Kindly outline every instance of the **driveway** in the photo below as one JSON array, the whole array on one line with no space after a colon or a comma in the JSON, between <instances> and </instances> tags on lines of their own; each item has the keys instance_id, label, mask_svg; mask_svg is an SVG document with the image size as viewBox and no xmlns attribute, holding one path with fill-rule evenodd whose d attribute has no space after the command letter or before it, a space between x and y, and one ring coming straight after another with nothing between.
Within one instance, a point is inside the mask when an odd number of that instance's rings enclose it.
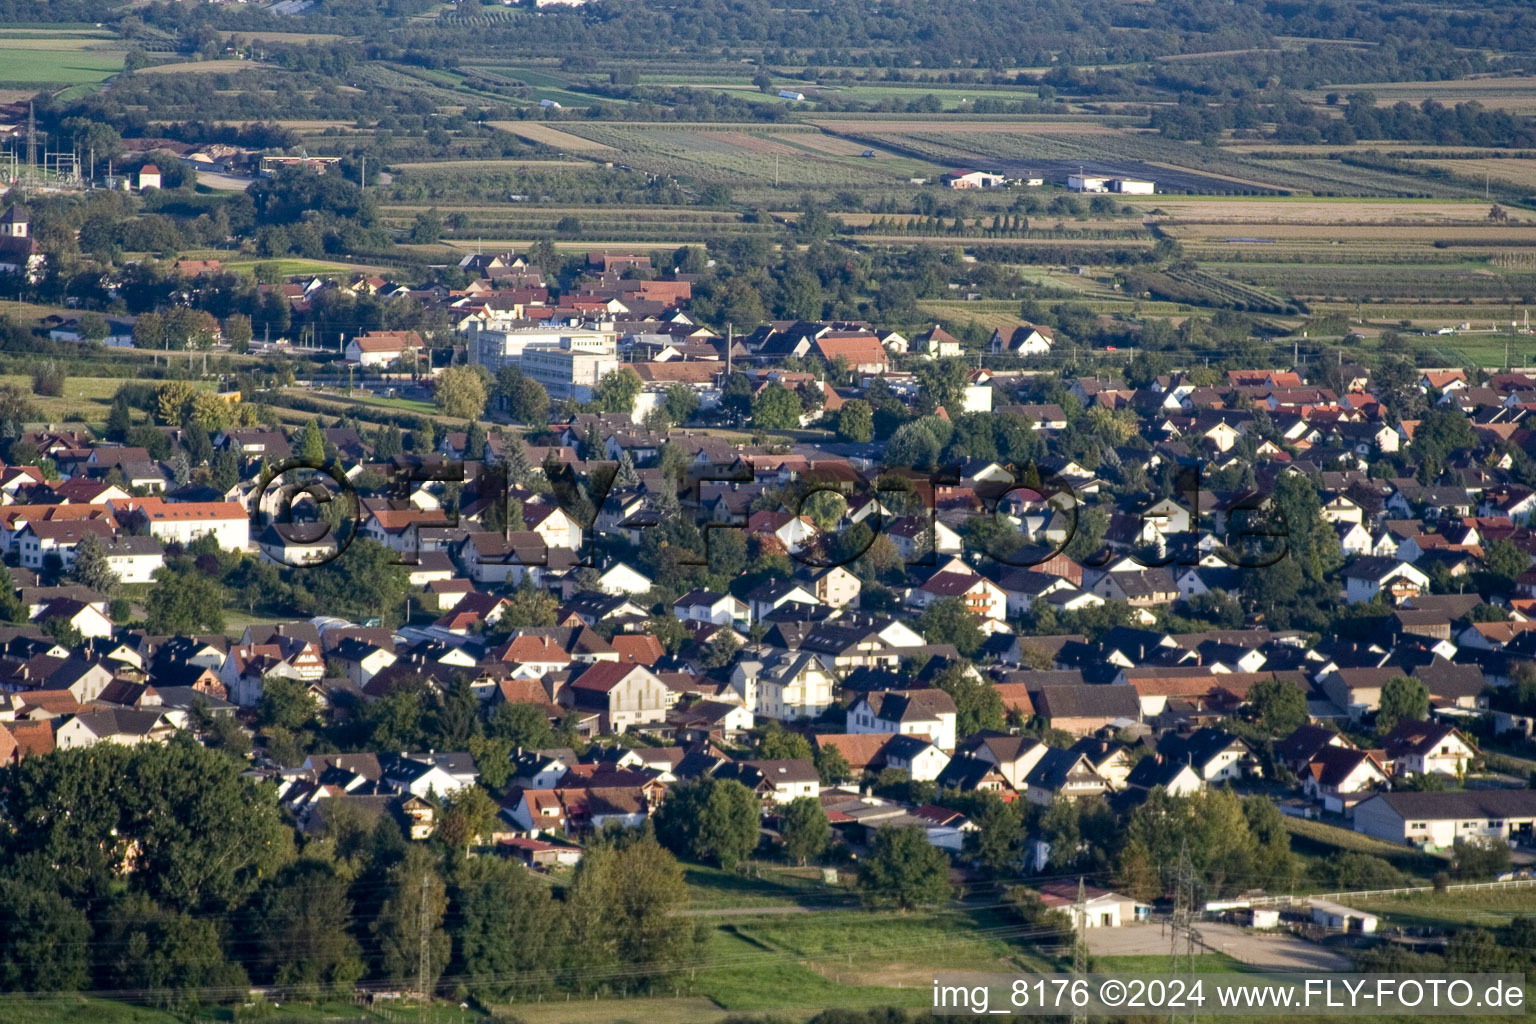
<instances>
[{"instance_id":1,"label":"driveway","mask_svg":"<svg viewBox=\"0 0 1536 1024\"><path fill-rule=\"evenodd\" d=\"M1202 923L1197 927L1207 951L1223 953L1245 963L1273 970L1312 970L1342 971L1352 969L1350 958L1285 933L1265 934L1222 923ZM1141 924L1114 928L1095 928L1087 930L1090 953L1098 956L1167 955L1171 952L1171 940L1165 924Z\"/></svg>"}]
</instances>

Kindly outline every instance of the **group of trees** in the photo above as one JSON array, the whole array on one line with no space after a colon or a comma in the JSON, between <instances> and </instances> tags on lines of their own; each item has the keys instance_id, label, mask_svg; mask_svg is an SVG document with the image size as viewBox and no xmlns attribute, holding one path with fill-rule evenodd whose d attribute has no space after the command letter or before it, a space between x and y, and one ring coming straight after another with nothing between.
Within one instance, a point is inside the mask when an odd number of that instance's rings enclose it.
<instances>
[{"instance_id":1,"label":"group of trees","mask_svg":"<svg viewBox=\"0 0 1536 1024\"><path fill-rule=\"evenodd\" d=\"M696 944L695 927L676 913L687 901L681 868L649 835L639 832L597 835L585 849L583 863L567 881L553 889L513 862L494 857L464 858L452 843L407 844L397 823L336 802L317 837L298 841L279 815L273 790L243 777L241 762L182 737L168 744L64 751L4 769L5 822L15 838L0 854L0 984L6 991L134 990L163 1005L240 997L251 984L273 984L308 994L346 991L365 977L409 988L417 977L423 912L428 929L429 981L435 990L494 998L555 990L641 990L687 963ZM457 802L451 800L441 828L449 831Z\"/></svg>"}]
</instances>

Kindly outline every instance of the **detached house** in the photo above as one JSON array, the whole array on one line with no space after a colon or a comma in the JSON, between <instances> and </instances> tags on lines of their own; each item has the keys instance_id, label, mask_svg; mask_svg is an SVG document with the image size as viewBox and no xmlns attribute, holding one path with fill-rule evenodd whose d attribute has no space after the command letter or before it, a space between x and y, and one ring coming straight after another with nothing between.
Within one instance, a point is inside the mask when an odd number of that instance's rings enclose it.
<instances>
[{"instance_id":1,"label":"detached house","mask_svg":"<svg viewBox=\"0 0 1536 1024\"><path fill-rule=\"evenodd\" d=\"M1320 749L1305 766L1300 774L1304 793L1311 799L1321 802L1327 811L1344 814L1375 791L1390 788L1390 779L1386 771L1371 752L1331 745Z\"/></svg>"},{"instance_id":2,"label":"detached house","mask_svg":"<svg viewBox=\"0 0 1536 1024\"><path fill-rule=\"evenodd\" d=\"M356 336L347 343L345 350L345 361L364 367L384 367L414 355L419 356L424 348L424 342L416 331L376 331Z\"/></svg>"},{"instance_id":3,"label":"detached house","mask_svg":"<svg viewBox=\"0 0 1536 1024\"><path fill-rule=\"evenodd\" d=\"M1460 778L1479 753L1459 730L1447 725L1410 719L1399 722L1382 742L1394 775L1403 776L1426 774L1440 774Z\"/></svg>"},{"instance_id":4,"label":"detached house","mask_svg":"<svg viewBox=\"0 0 1536 1024\"><path fill-rule=\"evenodd\" d=\"M859 697L850 707L847 714L847 730L853 734L887 733L905 735L927 735L941 750L953 751L956 744L956 708L952 698L942 689L871 692Z\"/></svg>"},{"instance_id":5,"label":"detached house","mask_svg":"<svg viewBox=\"0 0 1536 1024\"><path fill-rule=\"evenodd\" d=\"M1379 594L1385 593L1394 605L1430 591L1430 579L1426 574L1408 562L1393 558L1374 556L1364 556L1356 559L1345 571L1346 599L1348 603L1370 602Z\"/></svg>"},{"instance_id":6,"label":"detached house","mask_svg":"<svg viewBox=\"0 0 1536 1024\"><path fill-rule=\"evenodd\" d=\"M1008 607L1007 595L997 584L981 576L949 571L939 571L912 592L912 605L924 609L940 598L954 598L962 600L969 611L980 618L1002 621L1006 618Z\"/></svg>"},{"instance_id":7,"label":"detached house","mask_svg":"<svg viewBox=\"0 0 1536 1024\"><path fill-rule=\"evenodd\" d=\"M603 661L592 664L560 694L562 702L581 710L597 712L600 716L600 727L603 732L623 733L632 727L664 722L668 701L668 687L652 672L640 664Z\"/></svg>"}]
</instances>

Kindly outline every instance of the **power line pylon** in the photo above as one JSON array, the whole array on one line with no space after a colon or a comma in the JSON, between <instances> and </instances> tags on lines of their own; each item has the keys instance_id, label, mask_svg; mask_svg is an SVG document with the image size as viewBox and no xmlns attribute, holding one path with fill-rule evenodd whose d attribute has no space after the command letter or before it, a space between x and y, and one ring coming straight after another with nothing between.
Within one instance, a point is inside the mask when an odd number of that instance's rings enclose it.
<instances>
[{"instance_id":1,"label":"power line pylon","mask_svg":"<svg viewBox=\"0 0 1536 1024\"><path fill-rule=\"evenodd\" d=\"M1190 975L1195 972L1194 959L1199 941L1199 932L1195 925L1196 880L1186 841L1182 844L1174 876L1174 903L1170 931L1170 973L1174 975ZM1192 1009L1184 1019L1192 1023L1197 1019ZM1177 1014L1169 1013L1169 1024L1179 1019Z\"/></svg>"},{"instance_id":2,"label":"power line pylon","mask_svg":"<svg viewBox=\"0 0 1536 1024\"><path fill-rule=\"evenodd\" d=\"M1085 979L1089 972L1089 954L1087 942L1087 903L1084 879L1080 875L1078 890L1073 912L1073 918L1076 931L1073 949L1072 980ZM1074 1003L1074 1009L1070 1019L1072 1024L1087 1024L1087 1015L1085 1010L1075 1007Z\"/></svg>"}]
</instances>

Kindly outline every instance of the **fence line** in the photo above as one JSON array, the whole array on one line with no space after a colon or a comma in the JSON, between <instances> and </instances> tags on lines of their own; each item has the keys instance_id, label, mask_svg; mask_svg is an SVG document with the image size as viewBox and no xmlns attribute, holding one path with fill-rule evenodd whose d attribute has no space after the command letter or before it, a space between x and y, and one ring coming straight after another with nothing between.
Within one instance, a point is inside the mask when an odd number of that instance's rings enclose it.
<instances>
[{"instance_id":1,"label":"fence line","mask_svg":"<svg viewBox=\"0 0 1536 1024\"><path fill-rule=\"evenodd\" d=\"M1232 906L1267 906L1286 905L1313 900L1347 901L1352 898L1366 898L1438 891L1468 891L1490 889L1516 888L1536 885L1536 878L1500 880L1499 881L1449 884L1441 888L1431 885L1347 892L1319 893L1304 895L1283 895L1259 897L1241 901L1212 901Z\"/></svg>"}]
</instances>

